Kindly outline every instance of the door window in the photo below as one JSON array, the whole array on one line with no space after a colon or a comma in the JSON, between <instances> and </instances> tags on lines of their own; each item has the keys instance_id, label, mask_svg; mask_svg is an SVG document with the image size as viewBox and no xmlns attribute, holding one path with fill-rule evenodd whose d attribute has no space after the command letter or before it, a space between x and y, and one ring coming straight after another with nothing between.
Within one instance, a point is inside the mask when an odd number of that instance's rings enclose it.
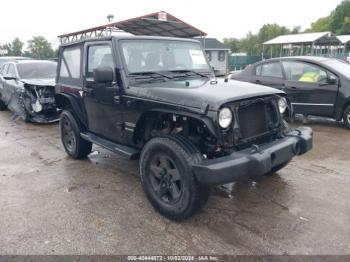
<instances>
[{"instance_id":1,"label":"door window","mask_svg":"<svg viewBox=\"0 0 350 262\"><path fill-rule=\"evenodd\" d=\"M326 70L324 70L317 66L308 63L292 61L284 61L286 62L282 62L285 72L286 76L286 80L290 81L294 81L308 83L326 83L328 78L328 75Z\"/></svg>"},{"instance_id":2,"label":"door window","mask_svg":"<svg viewBox=\"0 0 350 262\"><path fill-rule=\"evenodd\" d=\"M95 46L90 46L88 49L88 59L86 71L86 78L91 79L93 78L93 74L94 70L98 67L109 67L114 68L114 65L112 51L111 47L108 45L97 45Z\"/></svg>"},{"instance_id":3,"label":"door window","mask_svg":"<svg viewBox=\"0 0 350 262\"><path fill-rule=\"evenodd\" d=\"M10 64L8 68L8 70L7 75L11 77L16 77L16 72L15 68L13 64Z\"/></svg>"},{"instance_id":4,"label":"door window","mask_svg":"<svg viewBox=\"0 0 350 262\"><path fill-rule=\"evenodd\" d=\"M273 63L268 63L257 66L256 70L256 74L257 76L270 77L279 78L283 78L282 68L281 67L279 62L271 62Z\"/></svg>"}]
</instances>

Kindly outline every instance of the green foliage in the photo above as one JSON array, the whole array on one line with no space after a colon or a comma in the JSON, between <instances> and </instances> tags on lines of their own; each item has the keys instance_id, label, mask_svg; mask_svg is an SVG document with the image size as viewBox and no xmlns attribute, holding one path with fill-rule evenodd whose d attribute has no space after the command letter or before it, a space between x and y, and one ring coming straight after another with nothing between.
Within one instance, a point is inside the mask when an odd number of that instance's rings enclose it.
<instances>
[{"instance_id":1,"label":"green foliage","mask_svg":"<svg viewBox=\"0 0 350 262\"><path fill-rule=\"evenodd\" d=\"M240 46L241 44L239 39L235 38L224 38L223 40L223 44L224 43L226 47L230 48L230 49L232 53L236 53L240 52Z\"/></svg>"},{"instance_id":2,"label":"green foliage","mask_svg":"<svg viewBox=\"0 0 350 262\"><path fill-rule=\"evenodd\" d=\"M11 44L11 47L9 51L9 55L12 56L22 56L23 54L23 49L24 43L17 37L16 37Z\"/></svg>"},{"instance_id":3,"label":"green foliage","mask_svg":"<svg viewBox=\"0 0 350 262\"><path fill-rule=\"evenodd\" d=\"M339 35L344 34L349 34L350 32L350 0L343 0L336 8L331 14L330 18L329 27L330 31Z\"/></svg>"},{"instance_id":4,"label":"green foliage","mask_svg":"<svg viewBox=\"0 0 350 262\"><path fill-rule=\"evenodd\" d=\"M25 53L25 55L33 58L46 59L55 57L55 53L50 43L42 36L35 36L30 40L28 42L28 49Z\"/></svg>"},{"instance_id":5,"label":"green foliage","mask_svg":"<svg viewBox=\"0 0 350 262\"><path fill-rule=\"evenodd\" d=\"M312 23L310 28L305 31L308 32L322 32L329 31L330 20L330 16L326 16L328 17L322 17L318 19L318 20L313 23Z\"/></svg>"},{"instance_id":6,"label":"green foliage","mask_svg":"<svg viewBox=\"0 0 350 262\"><path fill-rule=\"evenodd\" d=\"M280 35L289 34L293 32L287 28L283 26L279 26L278 24L264 24L257 34L254 34L250 32L247 34L245 38L240 39L232 38L228 38L224 39L224 44L231 49L232 52L244 52L250 55L260 55L262 52L262 43ZM296 32L300 31L300 27L295 27L292 31ZM271 51L268 48L267 51Z\"/></svg>"}]
</instances>

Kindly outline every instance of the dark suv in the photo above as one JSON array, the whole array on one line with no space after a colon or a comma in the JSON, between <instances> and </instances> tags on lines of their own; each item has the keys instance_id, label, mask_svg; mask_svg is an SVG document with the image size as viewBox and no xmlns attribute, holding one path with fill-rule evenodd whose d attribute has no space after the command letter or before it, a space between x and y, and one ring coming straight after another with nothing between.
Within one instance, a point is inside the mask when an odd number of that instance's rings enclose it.
<instances>
[{"instance_id":1,"label":"dark suv","mask_svg":"<svg viewBox=\"0 0 350 262\"><path fill-rule=\"evenodd\" d=\"M253 84L215 79L213 72L198 41L186 39L151 37L122 36L83 40L75 43L65 44L60 47L56 91L56 103L63 110L60 122L61 137L66 152L72 157L78 159L86 157L91 151L93 143L133 159L140 159L140 171L143 188L149 200L156 210L170 219L177 220L185 219L198 211L208 201L210 185L216 185L274 173L283 167L296 155L302 155L312 148L312 130L306 127L290 130L283 118L283 114L291 113L284 92L274 89Z\"/></svg>"}]
</instances>

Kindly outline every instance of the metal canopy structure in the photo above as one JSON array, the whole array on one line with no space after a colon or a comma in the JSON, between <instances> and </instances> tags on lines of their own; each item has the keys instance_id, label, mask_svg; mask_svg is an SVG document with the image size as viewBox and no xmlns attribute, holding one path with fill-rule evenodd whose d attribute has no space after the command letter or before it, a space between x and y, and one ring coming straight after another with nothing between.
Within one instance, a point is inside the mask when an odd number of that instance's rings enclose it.
<instances>
[{"instance_id":1,"label":"metal canopy structure","mask_svg":"<svg viewBox=\"0 0 350 262\"><path fill-rule=\"evenodd\" d=\"M163 11L158 12L138 17L108 24L67 34L59 35L58 37L61 43L66 43L80 40L81 39L94 37L97 38L111 35L115 32L124 32L136 35L159 36L173 37L190 38L200 36L204 37L208 34L194 27L170 14Z\"/></svg>"},{"instance_id":2,"label":"metal canopy structure","mask_svg":"<svg viewBox=\"0 0 350 262\"><path fill-rule=\"evenodd\" d=\"M289 35L282 35L263 43L263 52L262 56L265 57L263 53L270 53L270 57L277 56L299 56L305 55L324 56L331 57L344 58L345 56L347 44L350 40L350 36L336 36L329 32L319 32L317 33L309 33Z\"/></svg>"},{"instance_id":3,"label":"metal canopy structure","mask_svg":"<svg viewBox=\"0 0 350 262\"><path fill-rule=\"evenodd\" d=\"M329 32L322 32L318 33L307 33L303 34L283 35L279 36L275 38L264 43L262 44L267 45L286 44L300 44L304 43L304 44L308 43L312 43L317 41L324 37L328 37L332 34Z\"/></svg>"}]
</instances>

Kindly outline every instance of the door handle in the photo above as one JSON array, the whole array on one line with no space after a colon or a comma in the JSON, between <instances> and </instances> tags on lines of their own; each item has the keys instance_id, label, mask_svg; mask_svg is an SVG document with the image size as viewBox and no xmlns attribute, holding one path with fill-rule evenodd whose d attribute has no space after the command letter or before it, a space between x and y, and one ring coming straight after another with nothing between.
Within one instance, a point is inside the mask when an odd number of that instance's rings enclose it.
<instances>
[{"instance_id":1,"label":"door handle","mask_svg":"<svg viewBox=\"0 0 350 262\"><path fill-rule=\"evenodd\" d=\"M257 84L261 84L261 81L260 80L256 80L255 83Z\"/></svg>"}]
</instances>

